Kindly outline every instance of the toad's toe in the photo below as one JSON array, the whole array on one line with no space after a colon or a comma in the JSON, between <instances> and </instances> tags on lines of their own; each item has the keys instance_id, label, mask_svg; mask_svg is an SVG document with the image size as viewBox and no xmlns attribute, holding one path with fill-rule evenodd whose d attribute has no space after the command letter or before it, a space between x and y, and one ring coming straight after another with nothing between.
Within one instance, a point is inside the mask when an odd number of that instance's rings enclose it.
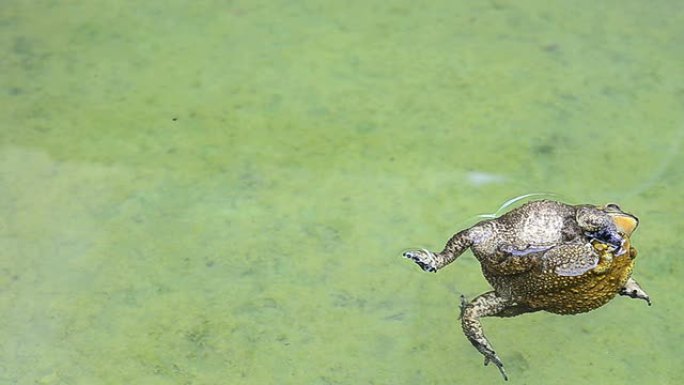
<instances>
[{"instance_id":1,"label":"toad's toe","mask_svg":"<svg viewBox=\"0 0 684 385\"><path fill-rule=\"evenodd\" d=\"M416 250L410 250L403 253L403 256L413 261L425 271L428 272L437 272L437 262L433 253L427 250L423 249L418 249Z\"/></svg>"}]
</instances>

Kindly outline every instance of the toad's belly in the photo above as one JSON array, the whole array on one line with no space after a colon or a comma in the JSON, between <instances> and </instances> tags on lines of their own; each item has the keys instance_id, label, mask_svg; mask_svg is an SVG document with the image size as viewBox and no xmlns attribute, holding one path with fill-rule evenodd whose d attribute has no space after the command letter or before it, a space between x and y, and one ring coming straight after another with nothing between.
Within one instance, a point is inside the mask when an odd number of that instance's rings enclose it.
<instances>
[{"instance_id":1,"label":"toad's belly","mask_svg":"<svg viewBox=\"0 0 684 385\"><path fill-rule=\"evenodd\" d=\"M609 302L620 290L625 284L631 275L637 250L629 249L629 244L625 244L626 248L631 251L619 256L615 256L609 261L602 261L593 269L579 276L561 276L554 274L542 274L532 271L515 276L501 277L494 277L490 282L499 293L510 298L519 304L537 310L544 310L559 314L573 314L585 312L595 309Z\"/></svg>"}]
</instances>

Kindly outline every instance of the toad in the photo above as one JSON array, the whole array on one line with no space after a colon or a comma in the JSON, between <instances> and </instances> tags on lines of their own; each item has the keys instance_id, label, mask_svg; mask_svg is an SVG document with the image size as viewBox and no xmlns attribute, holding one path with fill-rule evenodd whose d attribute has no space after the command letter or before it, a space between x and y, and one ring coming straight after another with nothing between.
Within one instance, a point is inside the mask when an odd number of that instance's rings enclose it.
<instances>
[{"instance_id":1,"label":"toad","mask_svg":"<svg viewBox=\"0 0 684 385\"><path fill-rule=\"evenodd\" d=\"M558 314L575 314L590 311L605 304L618 294L645 300L650 305L650 298L631 276L637 251L631 245L630 237L638 225L638 218L621 210L617 204L597 206L587 204L572 205L550 200L529 202L497 218L482 221L452 236L442 251L437 253L422 249L408 251L403 254L428 272L435 272L452 262L469 247L481 265L482 273L495 290L479 295L469 302L461 297L461 324L466 337L483 356L485 365L491 362L497 366L504 379L508 379L502 362L484 334L480 318L489 316L508 317L542 310Z\"/></svg>"}]
</instances>

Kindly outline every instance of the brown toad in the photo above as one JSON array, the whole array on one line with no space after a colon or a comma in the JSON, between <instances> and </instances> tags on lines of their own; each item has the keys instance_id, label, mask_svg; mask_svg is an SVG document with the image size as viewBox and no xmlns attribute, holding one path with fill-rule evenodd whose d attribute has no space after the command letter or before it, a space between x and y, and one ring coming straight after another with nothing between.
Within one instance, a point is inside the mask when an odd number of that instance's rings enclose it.
<instances>
[{"instance_id":1,"label":"brown toad","mask_svg":"<svg viewBox=\"0 0 684 385\"><path fill-rule=\"evenodd\" d=\"M507 317L543 310L559 314L573 314L590 311L605 304L618 294L646 300L650 304L650 298L634 279L630 278L637 252L630 244L630 236L639 224L636 217L622 211L615 203L604 206L585 205L571 205L549 200L529 202L497 218L483 221L454 235L440 253L434 253L423 249L406 251L404 256L414 261L425 271L435 272L453 261L469 247L480 262L483 274L494 290L480 295L469 302L462 297L461 314L462 327L467 338L485 358L485 366L491 361L498 367L503 377L507 379L503 364L484 334L479 318L490 316Z\"/></svg>"}]
</instances>

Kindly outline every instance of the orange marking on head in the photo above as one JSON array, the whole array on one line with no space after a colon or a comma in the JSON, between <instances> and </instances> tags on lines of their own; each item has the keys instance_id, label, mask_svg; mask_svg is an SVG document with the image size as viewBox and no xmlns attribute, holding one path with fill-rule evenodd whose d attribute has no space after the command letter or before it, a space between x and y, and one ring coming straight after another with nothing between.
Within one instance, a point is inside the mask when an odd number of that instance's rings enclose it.
<instances>
[{"instance_id":1,"label":"orange marking on head","mask_svg":"<svg viewBox=\"0 0 684 385\"><path fill-rule=\"evenodd\" d=\"M630 236L635 230L638 225L638 220L634 217L627 215L615 215L612 219L619 231L625 234L625 235Z\"/></svg>"}]
</instances>

